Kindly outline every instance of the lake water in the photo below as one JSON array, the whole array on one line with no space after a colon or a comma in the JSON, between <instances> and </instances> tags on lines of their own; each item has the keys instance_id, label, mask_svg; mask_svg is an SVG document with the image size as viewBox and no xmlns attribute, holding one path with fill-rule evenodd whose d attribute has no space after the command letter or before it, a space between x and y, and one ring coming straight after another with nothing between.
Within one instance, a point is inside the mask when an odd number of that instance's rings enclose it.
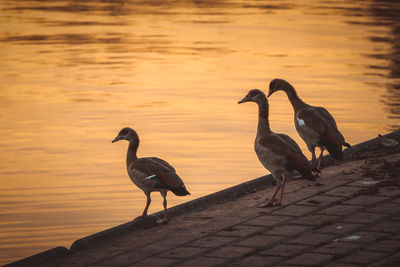
<instances>
[{"instance_id":1,"label":"lake water","mask_svg":"<svg viewBox=\"0 0 400 267\"><path fill-rule=\"evenodd\" d=\"M129 126L137 130L141 139L138 156L158 156L171 163L185 182L192 195L181 198L169 193L168 204L173 206L266 174L253 151L257 120L257 106L252 103L237 105L238 101L252 88L267 90L270 79L279 77L290 81L306 103L325 106L335 117L340 129L349 143L354 144L398 128L400 124L400 7L399 1L303 1L299 0L265 1L232 0L196 1L128 1L6 0L0 2L0 152L0 264L7 263L59 245L69 247L74 240L126 222L141 214L145 203L145 196L128 178L125 165L126 142L110 143L122 127ZM310 154L294 129L292 108L283 92L275 94L270 101L270 121L272 130L288 134L296 140L310 159ZM162 209L160 194L153 193L153 201L149 211L153 213Z\"/></svg>"}]
</instances>

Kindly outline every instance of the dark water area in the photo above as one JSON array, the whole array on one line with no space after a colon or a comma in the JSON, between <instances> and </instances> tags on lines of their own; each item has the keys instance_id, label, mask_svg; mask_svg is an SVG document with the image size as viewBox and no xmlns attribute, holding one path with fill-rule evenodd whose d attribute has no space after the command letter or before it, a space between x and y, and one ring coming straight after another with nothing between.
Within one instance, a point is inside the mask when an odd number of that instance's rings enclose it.
<instances>
[{"instance_id":1,"label":"dark water area","mask_svg":"<svg viewBox=\"0 0 400 267\"><path fill-rule=\"evenodd\" d=\"M370 37L370 40L374 42L386 42L391 44L391 51L386 54L371 54L370 56L380 59L384 59L388 61L388 67L389 73L388 77L393 79L393 82L388 83L386 86L387 91L382 101L385 105L390 118L395 120L398 122L388 127L392 130L396 130L400 128L400 83L399 79L400 75L400 3L397 1L376 1L369 11L369 12L377 25L382 25L387 26L390 32L389 38ZM370 66L372 69L381 67L379 66Z\"/></svg>"},{"instance_id":2,"label":"dark water area","mask_svg":"<svg viewBox=\"0 0 400 267\"><path fill-rule=\"evenodd\" d=\"M131 220L142 213L146 197L128 178L125 165L126 143L110 144L122 127L129 126L137 130L141 139L138 156L158 156L168 161L176 168L192 195L187 197L168 196L170 207L266 174L253 151L257 114L255 105L236 105L238 101L252 88L267 90L269 81L274 78L283 78L291 82L306 103L326 107L334 116L347 141L354 144L400 128L400 5L399 1L220 1L124 1L11 0L0 2L0 125L0 264L7 263L59 245L68 247L76 239ZM288 134L298 142L306 156L311 156L293 126L293 110L284 94L276 94L270 101L270 124L274 131ZM154 193L150 213L162 209L162 198Z\"/></svg>"}]
</instances>

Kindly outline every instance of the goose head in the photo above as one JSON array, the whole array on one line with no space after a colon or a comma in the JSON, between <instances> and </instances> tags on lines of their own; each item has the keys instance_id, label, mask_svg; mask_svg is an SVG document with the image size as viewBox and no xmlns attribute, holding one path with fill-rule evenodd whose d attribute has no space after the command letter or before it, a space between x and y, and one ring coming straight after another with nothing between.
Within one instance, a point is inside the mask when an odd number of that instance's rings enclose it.
<instances>
[{"instance_id":1,"label":"goose head","mask_svg":"<svg viewBox=\"0 0 400 267\"><path fill-rule=\"evenodd\" d=\"M263 103L261 102L266 101L266 97L264 93L261 90L257 89L253 89L248 92L248 93L243 99L238 102L238 104L240 104L246 102L255 102L258 104Z\"/></svg>"},{"instance_id":2,"label":"goose head","mask_svg":"<svg viewBox=\"0 0 400 267\"><path fill-rule=\"evenodd\" d=\"M273 79L270 83L269 88L269 92L267 97L271 96L274 92L281 90L285 91L285 92L294 88L286 81L282 79Z\"/></svg>"},{"instance_id":3,"label":"goose head","mask_svg":"<svg viewBox=\"0 0 400 267\"><path fill-rule=\"evenodd\" d=\"M137 142L138 144L139 140L138 136L136 132L136 131L128 127L124 127L126 128L121 129L117 137L113 140L112 139L112 143L116 142L120 140L126 140L130 142Z\"/></svg>"}]
</instances>

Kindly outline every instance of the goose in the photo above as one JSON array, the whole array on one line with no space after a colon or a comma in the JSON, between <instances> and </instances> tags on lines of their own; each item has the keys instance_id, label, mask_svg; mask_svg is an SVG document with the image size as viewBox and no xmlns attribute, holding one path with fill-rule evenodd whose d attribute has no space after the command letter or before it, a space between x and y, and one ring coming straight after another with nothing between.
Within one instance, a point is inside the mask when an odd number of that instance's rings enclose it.
<instances>
[{"instance_id":1,"label":"goose","mask_svg":"<svg viewBox=\"0 0 400 267\"><path fill-rule=\"evenodd\" d=\"M151 157L139 158L136 156L140 140L136 131L128 127L121 129L117 137L111 142L113 143L121 140L125 140L129 141L129 145L126 158L126 165L129 176L133 183L143 191L147 198L147 202L144 211L140 217L146 218L148 209L151 202L151 192L155 191L159 191L163 198L164 216L163 218L158 218L156 222L160 224L164 223L168 223L167 210L167 202L166 197L168 191L172 191L175 195L180 196L190 195L189 191L186 188L181 178L176 173L175 169L168 162L156 157Z\"/></svg>"},{"instance_id":2,"label":"goose","mask_svg":"<svg viewBox=\"0 0 400 267\"><path fill-rule=\"evenodd\" d=\"M337 160L343 160L342 146L348 147L352 146L347 143L339 130L338 130L336 122L332 115L323 107L312 106L305 103L299 98L295 89L290 83L282 79L274 79L270 82L269 89L268 98L275 92L281 90L285 92L294 109L294 117L295 127L301 138L303 139L312 155L312 164L315 169L319 171L323 154L325 149L329 152L331 156ZM316 160L315 147L319 147L321 151L318 160Z\"/></svg>"},{"instance_id":3,"label":"goose","mask_svg":"<svg viewBox=\"0 0 400 267\"><path fill-rule=\"evenodd\" d=\"M259 160L265 168L269 170L276 181L276 187L270 200L259 204L258 207L264 207L277 206L281 205L287 174L295 170L301 174L305 178L309 180L315 180L315 176L313 175L311 166L306 157L305 157L297 143L287 135L280 133L275 133L271 131L269 123L269 104L266 96L260 89L251 89L248 93L238 104L249 102L254 102L258 104L259 109L258 126L254 146L255 151ZM275 199L276 195L280 190L280 195L279 200Z\"/></svg>"}]
</instances>

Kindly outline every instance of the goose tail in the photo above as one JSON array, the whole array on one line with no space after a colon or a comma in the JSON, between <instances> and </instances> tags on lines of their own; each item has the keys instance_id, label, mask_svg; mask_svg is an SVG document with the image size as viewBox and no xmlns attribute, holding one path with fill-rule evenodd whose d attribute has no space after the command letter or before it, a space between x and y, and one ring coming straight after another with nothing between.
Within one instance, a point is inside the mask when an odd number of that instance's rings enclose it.
<instances>
[{"instance_id":1,"label":"goose tail","mask_svg":"<svg viewBox=\"0 0 400 267\"><path fill-rule=\"evenodd\" d=\"M332 144L326 144L325 146L328 151L333 158L337 160L343 160L343 154L341 145L339 146Z\"/></svg>"},{"instance_id":2,"label":"goose tail","mask_svg":"<svg viewBox=\"0 0 400 267\"><path fill-rule=\"evenodd\" d=\"M180 196L190 195L190 193L186 188L184 184L179 185L181 186L175 187L170 189L175 195Z\"/></svg>"}]
</instances>

